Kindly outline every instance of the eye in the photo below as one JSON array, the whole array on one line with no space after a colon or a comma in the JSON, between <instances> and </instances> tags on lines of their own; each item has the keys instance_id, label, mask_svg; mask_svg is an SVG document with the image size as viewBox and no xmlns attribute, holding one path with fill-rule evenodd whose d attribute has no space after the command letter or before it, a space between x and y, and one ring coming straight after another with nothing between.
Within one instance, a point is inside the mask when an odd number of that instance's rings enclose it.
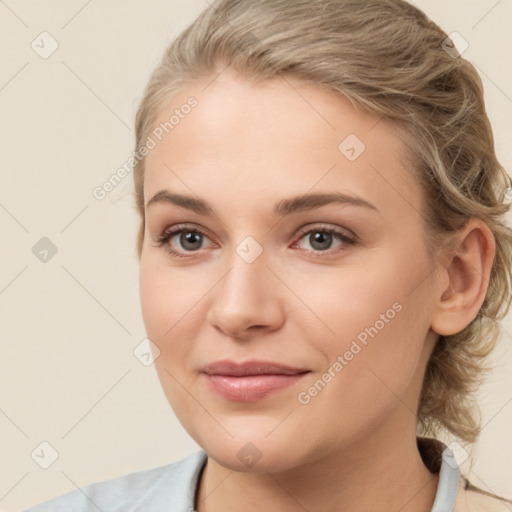
<instances>
[{"instance_id":1,"label":"eye","mask_svg":"<svg viewBox=\"0 0 512 512\"><path fill-rule=\"evenodd\" d=\"M331 227L322 225L312 228L310 227L301 229L298 233L299 237L292 247L316 254L321 257L324 252L326 256L338 252L343 251L347 245L356 245L357 239L346 236L341 230ZM196 226L188 225L179 225L166 229L163 233L156 238L156 247L163 247L171 256L179 258L186 258L205 248L203 243L209 239L204 231ZM304 239L308 243L312 249L304 248L299 242ZM339 244L332 249L333 244L337 241Z\"/></svg>"},{"instance_id":2,"label":"eye","mask_svg":"<svg viewBox=\"0 0 512 512\"><path fill-rule=\"evenodd\" d=\"M309 252L320 253L328 251L328 255L341 250L347 245L356 245L356 239L347 236L340 230L335 228L324 226L318 226L314 228L303 229L299 232L300 238L299 240L304 240L309 244L312 249L305 248L300 245L300 243L296 243L293 247L298 247ZM331 250L333 245L337 241L339 242L334 251Z\"/></svg>"},{"instance_id":3,"label":"eye","mask_svg":"<svg viewBox=\"0 0 512 512\"><path fill-rule=\"evenodd\" d=\"M185 252L192 253L204 248L203 245L204 240L207 239L206 233L194 226L180 225L168 229L158 236L156 241L158 247L164 247L173 256L186 258L186 256L180 253ZM172 247L180 246L178 251Z\"/></svg>"}]
</instances>

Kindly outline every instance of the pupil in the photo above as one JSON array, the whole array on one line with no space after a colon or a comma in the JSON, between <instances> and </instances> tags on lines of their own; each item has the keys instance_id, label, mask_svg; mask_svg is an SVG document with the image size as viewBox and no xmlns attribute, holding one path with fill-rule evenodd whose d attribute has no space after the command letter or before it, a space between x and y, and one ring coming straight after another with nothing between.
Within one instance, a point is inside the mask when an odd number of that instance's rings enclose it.
<instances>
[{"instance_id":1,"label":"pupil","mask_svg":"<svg viewBox=\"0 0 512 512\"><path fill-rule=\"evenodd\" d=\"M320 250L323 250L328 249L331 243L332 239L332 235L327 233L320 232L316 232L315 234L314 232L314 237L312 243L311 242L312 247L314 247Z\"/></svg>"},{"instance_id":2,"label":"pupil","mask_svg":"<svg viewBox=\"0 0 512 512\"><path fill-rule=\"evenodd\" d=\"M192 246L188 248L193 249L197 249L198 247L194 246L195 242L197 246L197 242L199 241L199 247L200 245L200 241L201 234L197 233L189 232L185 233L182 233L181 238L182 247L187 248L187 244L191 244Z\"/></svg>"}]
</instances>

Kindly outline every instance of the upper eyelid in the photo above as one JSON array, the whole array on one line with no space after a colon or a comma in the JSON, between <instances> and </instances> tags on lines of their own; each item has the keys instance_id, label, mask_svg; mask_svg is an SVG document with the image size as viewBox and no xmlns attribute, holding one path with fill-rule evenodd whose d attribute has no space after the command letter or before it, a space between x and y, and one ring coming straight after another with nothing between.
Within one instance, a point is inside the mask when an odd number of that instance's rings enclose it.
<instances>
[{"instance_id":1,"label":"upper eyelid","mask_svg":"<svg viewBox=\"0 0 512 512\"><path fill-rule=\"evenodd\" d=\"M294 231L298 234L307 232L311 230L318 229L319 231L323 229L327 231L331 230L335 231L344 230L351 232L353 236L357 236L349 229L344 227L334 226L331 224L323 222L319 222L315 223L312 223L301 227ZM207 235L209 231L207 228L199 227L197 225L190 223L185 223L181 224L177 224L166 228L162 231L162 235L168 232L175 233L186 230L199 232L199 233Z\"/></svg>"}]
</instances>

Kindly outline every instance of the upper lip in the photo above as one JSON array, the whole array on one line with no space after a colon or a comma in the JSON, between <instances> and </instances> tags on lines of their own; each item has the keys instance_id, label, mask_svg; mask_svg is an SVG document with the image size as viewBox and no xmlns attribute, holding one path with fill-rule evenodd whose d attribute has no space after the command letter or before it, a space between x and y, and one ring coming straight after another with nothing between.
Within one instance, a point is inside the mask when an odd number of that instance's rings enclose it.
<instances>
[{"instance_id":1,"label":"upper lip","mask_svg":"<svg viewBox=\"0 0 512 512\"><path fill-rule=\"evenodd\" d=\"M207 365L202 368L201 372L211 375L240 376L261 375L293 375L310 371L308 369L288 366L283 364L268 361L254 360L238 363L228 360L220 360Z\"/></svg>"}]
</instances>

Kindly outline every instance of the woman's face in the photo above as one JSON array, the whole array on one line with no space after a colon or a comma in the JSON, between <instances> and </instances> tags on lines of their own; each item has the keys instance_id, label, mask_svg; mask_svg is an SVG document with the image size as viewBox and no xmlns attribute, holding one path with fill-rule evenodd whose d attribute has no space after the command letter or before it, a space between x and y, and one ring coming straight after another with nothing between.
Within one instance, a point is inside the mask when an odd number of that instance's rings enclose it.
<instances>
[{"instance_id":1,"label":"woman's face","mask_svg":"<svg viewBox=\"0 0 512 512\"><path fill-rule=\"evenodd\" d=\"M393 125L375 116L356 110L338 94L290 78L252 85L227 70L208 85L192 86L172 98L156 124L172 121L152 134L156 146L147 154L144 192L146 223L140 266L141 306L147 334L160 351L155 363L163 389L180 422L200 446L221 465L243 471L283 470L358 446L357 441L381 443L393 432L414 433L416 407L424 369L436 336L429 328L433 309L432 262L427 258L420 215L423 197L404 161L405 154ZM250 366L237 366L249 362L264 362Z\"/></svg>"}]
</instances>

